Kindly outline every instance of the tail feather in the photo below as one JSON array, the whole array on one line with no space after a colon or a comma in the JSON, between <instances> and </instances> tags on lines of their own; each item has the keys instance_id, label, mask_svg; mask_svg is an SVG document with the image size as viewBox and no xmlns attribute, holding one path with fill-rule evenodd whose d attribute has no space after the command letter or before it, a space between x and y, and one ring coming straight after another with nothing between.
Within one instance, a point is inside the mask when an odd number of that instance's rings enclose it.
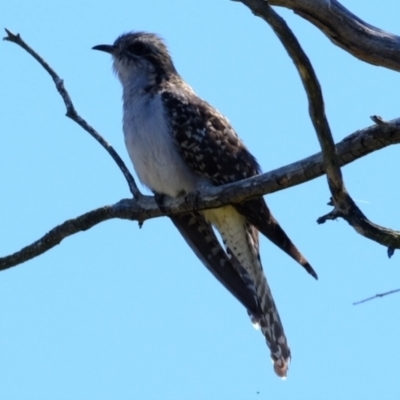
<instances>
[{"instance_id":1,"label":"tail feather","mask_svg":"<svg viewBox=\"0 0 400 400\"><path fill-rule=\"evenodd\" d=\"M257 296L260 302L260 307L262 311L261 318L257 319L253 317L260 327L271 353L271 358L274 365L275 372L280 378L286 378L291 358L291 353L280 317L272 295L271 291L264 275L261 275L256 284L257 292Z\"/></svg>"},{"instance_id":2,"label":"tail feather","mask_svg":"<svg viewBox=\"0 0 400 400\"><path fill-rule=\"evenodd\" d=\"M272 242L285 252L296 261L312 276L316 279L318 279L318 275L312 267L290 239L273 216L263 198L259 197L260 198L253 199L240 204L235 205L236 209L243 215L244 215L249 223L253 225Z\"/></svg>"},{"instance_id":3,"label":"tail feather","mask_svg":"<svg viewBox=\"0 0 400 400\"><path fill-rule=\"evenodd\" d=\"M225 225L219 225L219 230L223 238L227 253L236 270L240 273L248 288L254 291L254 295L258 303L259 311L256 315L250 311L249 312L253 325L259 326L268 346L270 350L275 372L279 377L286 377L289 364L291 357L289 348L282 323L270 289L263 270L259 254L259 247L258 230L241 216L236 223L230 226L228 221ZM241 228L239 222L242 222Z\"/></svg>"}]
</instances>

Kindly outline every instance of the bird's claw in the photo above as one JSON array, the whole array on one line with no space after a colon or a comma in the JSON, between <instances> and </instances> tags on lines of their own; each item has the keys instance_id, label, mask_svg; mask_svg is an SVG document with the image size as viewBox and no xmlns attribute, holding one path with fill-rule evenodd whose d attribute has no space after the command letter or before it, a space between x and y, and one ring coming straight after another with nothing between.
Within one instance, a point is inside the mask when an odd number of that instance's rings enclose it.
<instances>
[{"instance_id":1,"label":"bird's claw","mask_svg":"<svg viewBox=\"0 0 400 400\"><path fill-rule=\"evenodd\" d=\"M199 207L199 205L200 193L197 191L193 192L192 192L185 195L185 202L192 205L193 209L193 211L197 211Z\"/></svg>"},{"instance_id":2,"label":"bird's claw","mask_svg":"<svg viewBox=\"0 0 400 400\"><path fill-rule=\"evenodd\" d=\"M160 211L164 214L166 214L166 209L164 205L165 199L166 196L163 194L155 193L154 195L155 201Z\"/></svg>"}]
</instances>

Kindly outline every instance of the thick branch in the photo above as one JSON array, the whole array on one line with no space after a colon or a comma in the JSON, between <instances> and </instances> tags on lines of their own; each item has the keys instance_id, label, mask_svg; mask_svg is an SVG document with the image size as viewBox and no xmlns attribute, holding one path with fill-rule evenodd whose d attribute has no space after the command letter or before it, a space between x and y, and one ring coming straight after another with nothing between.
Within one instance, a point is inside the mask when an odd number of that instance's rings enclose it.
<instances>
[{"instance_id":1,"label":"thick branch","mask_svg":"<svg viewBox=\"0 0 400 400\"><path fill-rule=\"evenodd\" d=\"M175 199L167 198L163 205L167 214L190 211L195 208L202 209L217 207L232 202L239 202L247 198L275 192L303 183L323 175L324 171L322 154L319 153L289 165L255 177L223 186L211 188L196 199L195 204L190 203L183 197ZM0 270L4 270L29 260L43 253L59 244L63 239L80 231L87 230L99 223L114 218L135 220L141 223L148 219L158 217L162 215L152 196L142 196L139 202L132 199L122 200L114 205L102 207L70 220L56 227L34 243L13 254L0 259ZM382 126L376 125L351 134L336 145L339 163L342 167L372 152L393 144L400 143L400 118ZM400 236L393 243L393 248L400 248Z\"/></svg>"},{"instance_id":2,"label":"thick branch","mask_svg":"<svg viewBox=\"0 0 400 400\"><path fill-rule=\"evenodd\" d=\"M318 153L288 165L258 176L218 188L218 195L222 200L225 195L230 196L230 188L241 186L244 195L250 197L262 194L268 194L303 183L321 176L325 174L322 153ZM344 166L375 151L379 150L390 145L400 143L400 117L384 124L374 125L355 132L346 137L336 145L337 158L340 166ZM231 202L239 200L231 198ZM373 117L374 121L378 117Z\"/></svg>"},{"instance_id":3,"label":"thick branch","mask_svg":"<svg viewBox=\"0 0 400 400\"><path fill-rule=\"evenodd\" d=\"M325 34L332 42L359 59L368 63L394 70L400 71L400 37L375 27L365 22L349 11L336 0L269 0L270 5L282 6L290 9L313 24ZM255 12L265 0L245 0L241 1Z\"/></svg>"}]
</instances>

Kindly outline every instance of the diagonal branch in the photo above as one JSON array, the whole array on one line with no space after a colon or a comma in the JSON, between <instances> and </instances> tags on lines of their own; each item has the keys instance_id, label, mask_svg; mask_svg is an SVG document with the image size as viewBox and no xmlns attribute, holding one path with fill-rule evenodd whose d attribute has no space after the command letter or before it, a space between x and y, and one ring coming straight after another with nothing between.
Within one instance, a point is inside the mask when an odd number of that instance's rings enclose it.
<instances>
[{"instance_id":1,"label":"diagonal branch","mask_svg":"<svg viewBox=\"0 0 400 400\"><path fill-rule=\"evenodd\" d=\"M272 28L278 37L296 66L307 95L309 104L309 112L311 120L313 124L322 150L329 186L331 190L337 192L339 196L345 196L346 192L336 154L335 147L329 124L325 114L323 97L320 85L317 77L310 61L292 32L283 19L269 6L267 2L264 2L263 6L258 9L263 11L260 15Z\"/></svg>"},{"instance_id":2,"label":"diagonal branch","mask_svg":"<svg viewBox=\"0 0 400 400\"><path fill-rule=\"evenodd\" d=\"M99 223L115 217L112 211L112 207L106 206L86 213L76 218L68 220L51 230L37 241L10 255L0 258L0 270L4 270L15 266L40 255L59 244L63 239L76 233L82 231L89 229Z\"/></svg>"},{"instance_id":3,"label":"diagonal branch","mask_svg":"<svg viewBox=\"0 0 400 400\"><path fill-rule=\"evenodd\" d=\"M65 90L64 82L43 58L38 54L23 40L19 34L14 34L7 29L5 29L7 36L2 39L17 44L26 51L48 72L52 79L65 104L67 112L66 111L66 116L73 120L92 136L106 150L116 163L122 172L128 184L130 190L133 196L138 199L142 196L132 176L124 163L118 154L110 144L92 127L78 114L66 89Z\"/></svg>"},{"instance_id":4,"label":"diagonal branch","mask_svg":"<svg viewBox=\"0 0 400 400\"><path fill-rule=\"evenodd\" d=\"M288 165L249 179L243 180L239 182L219 187L215 193L223 200L225 195L231 197L231 189L241 187L243 195L249 197L253 197L262 194L267 194L272 193L312 180L325 174L322 153L318 153ZM355 132L346 137L341 141L336 144L336 148L337 158L340 166L344 166L375 151L379 150L390 145L400 143L400 118L383 123L371 126ZM230 201L238 201L240 199L229 197ZM379 117L371 117L375 120L379 120Z\"/></svg>"},{"instance_id":5,"label":"diagonal branch","mask_svg":"<svg viewBox=\"0 0 400 400\"><path fill-rule=\"evenodd\" d=\"M212 208L235 202L239 202L245 199L279 191L308 181L324 175L322 152L286 166L258 176L230 184L209 189L196 199L195 204L188 203L186 198L182 197L176 199L166 198L163 207L167 215L197 209ZM17 265L27 261L45 252L59 244L63 239L78 232L87 230L99 223L114 218L133 220L140 222L163 215L152 196L142 196L139 201L132 199L122 200L111 206L105 206L89 212L76 218L66 221L53 229L38 240L14 254L0 258L0 271ZM362 157L392 144L400 143L400 118L382 126L375 125L349 135L336 145L339 163L344 166ZM400 235L393 235L391 246L395 248L400 248Z\"/></svg>"}]
</instances>

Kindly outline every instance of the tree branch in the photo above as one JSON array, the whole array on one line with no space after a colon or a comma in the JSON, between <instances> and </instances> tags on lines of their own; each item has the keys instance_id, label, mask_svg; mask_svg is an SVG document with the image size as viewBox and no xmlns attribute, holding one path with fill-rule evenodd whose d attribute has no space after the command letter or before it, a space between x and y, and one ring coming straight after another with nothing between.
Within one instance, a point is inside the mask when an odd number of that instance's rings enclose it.
<instances>
[{"instance_id":1,"label":"tree branch","mask_svg":"<svg viewBox=\"0 0 400 400\"><path fill-rule=\"evenodd\" d=\"M199 209L215 208L230 203L239 202L245 199L275 192L300 184L324 175L324 168L322 158L322 152L264 174L227 185L210 188L197 197L194 202L188 202L186 197L172 198L166 198L163 207L166 214L171 214ZM139 221L141 223L146 220L164 215L160 210L153 197L142 195L139 201L135 199L124 199L113 205L102 207L65 222L54 228L34 243L13 254L0 259L0 271L10 268L29 260L45 252L59 244L63 239L78 232L87 230L101 222L116 218ZM400 143L400 118L382 125L375 125L356 132L348 136L336 145L339 163L344 166L366 155L390 145ZM399 236L392 247L400 248L400 239Z\"/></svg>"},{"instance_id":2,"label":"tree branch","mask_svg":"<svg viewBox=\"0 0 400 400\"><path fill-rule=\"evenodd\" d=\"M54 228L38 240L15 253L0 259L0 270L4 270L22 263L44 253L45 252L59 244L63 239L76 233L82 231L89 229L100 222L106 221L111 218L115 218L112 211L112 207L106 206L87 213L76 218L65 221L64 223Z\"/></svg>"},{"instance_id":3,"label":"tree branch","mask_svg":"<svg viewBox=\"0 0 400 400\"><path fill-rule=\"evenodd\" d=\"M309 112L322 150L325 170L332 198L333 211L317 220L318 223L323 223L330 219L343 218L360 234L368 238L388 247L389 255L398 245L400 232L376 225L367 219L346 190L342 177L334 143L329 124L325 115L323 97L319 82L311 64L296 38L285 22L269 5L267 1L261 2L250 0L241 0L244 4L249 5L254 13L262 18L271 26L292 59L298 71L309 101ZM384 124L383 119L379 123Z\"/></svg>"},{"instance_id":4,"label":"tree branch","mask_svg":"<svg viewBox=\"0 0 400 400\"><path fill-rule=\"evenodd\" d=\"M322 151L324 160L325 170L327 174L328 182L331 192L336 192L338 197L342 197L347 194L343 182L339 164L336 156L335 147L329 124L325 114L323 96L319 82L311 63L298 41L284 20L269 6L266 1L258 10L263 12L259 14L272 28L278 37L293 61L297 69L306 92L309 104L309 111L310 117L315 129Z\"/></svg>"},{"instance_id":5,"label":"tree branch","mask_svg":"<svg viewBox=\"0 0 400 400\"><path fill-rule=\"evenodd\" d=\"M324 33L333 43L362 61L375 65L380 66L400 72L400 37L375 27L365 22L349 11L336 0L269 0L270 5L281 6L290 9L314 25ZM255 13L265 2L265 0L233 0L240 1L246 5Z\"/></svg>"},{"instance_id":6,"label":"tree branch","mask_svg":"<svg viewBox=\"0 0 400 400\"><path fill-rule=\"evenodd\" d=\"M312 180L325 174L322 152L320 152L291 164L251 178L217 188L216 194L222 199L224 195L231 196L231 188L242 187L244 196L253 197L262 194L266 194L273 193ZM355 132L346 137L341 141L336 144L336 152L338 161L340 166L344 166L375 151L379 150L390 145L400 143L400 118L377 125L374 125ZM372 119L382 120L381 117L372 117ZM237 199L229 197L231 201L237 201Z\"/></svg>"},{"instance_id":7,"label":"tree branch","mask_svg":"<svg viewBox=\"0 0 400 400\"><path fill-rule=\"evenodd\" d=\"M2 39L17 44L31 55L50 75L57 89L63 100L67 111L65 115L74 121L86 131L106 150L116 163L122 172L128 184L130 190L133 196L138 199L142 196L133 178L128 169L118 154L110 144L92 127L78 114L66 89L65 90L64 82L43 58L38 54L23 40L19 34L14 34L7 29L5 29L7 36Z\"/></svg>"}]
</instances>

